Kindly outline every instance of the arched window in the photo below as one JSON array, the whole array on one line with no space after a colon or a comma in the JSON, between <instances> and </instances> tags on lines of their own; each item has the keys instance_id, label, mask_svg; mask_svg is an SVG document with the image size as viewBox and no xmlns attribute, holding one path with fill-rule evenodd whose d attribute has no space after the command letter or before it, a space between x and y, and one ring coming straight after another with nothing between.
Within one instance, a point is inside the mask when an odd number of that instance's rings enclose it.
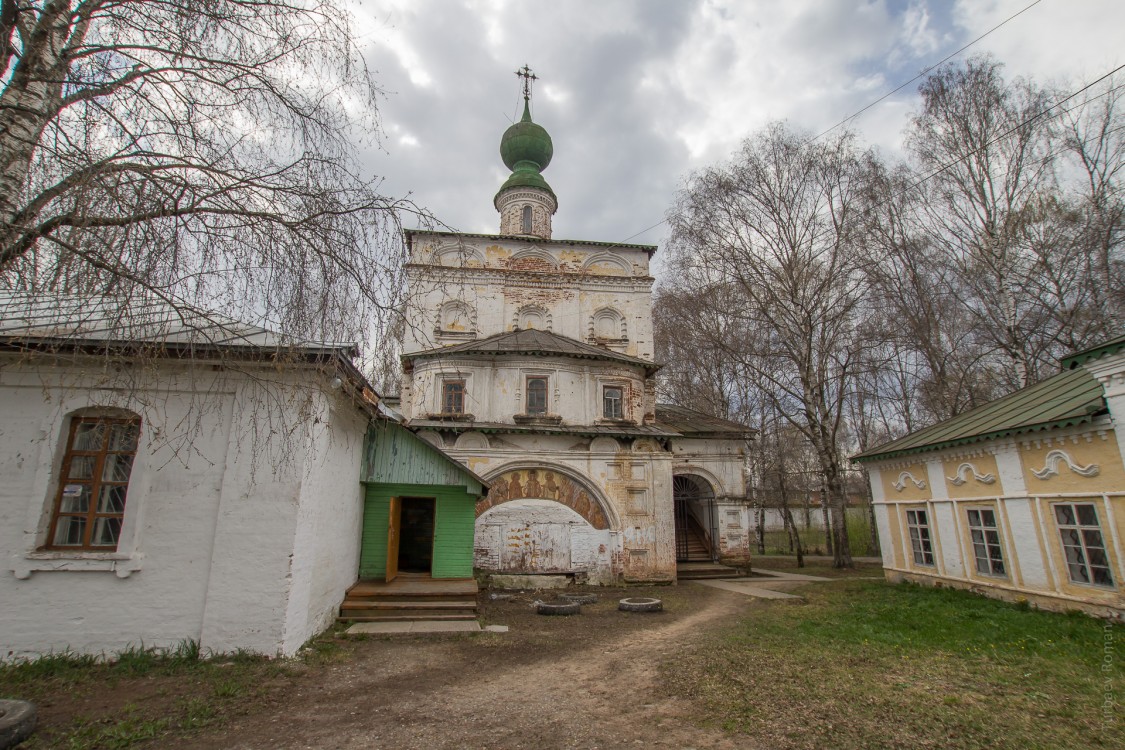
<instances>
[{"instance_id":1,"label":"arched window","mask_svg":"<svg viewBox=\"0 0 1125 750\"><path fill-rule=\"evenodd\" d=\"M540 376L531 376L527 378L526 403L526 413L542 415L547 413L548 378Z\"/></svg>"},{"instance_id":2,"label":"arched window","mask_svg":"<svg viewBox=\"0 0 1125 750\"><path fill-rule=\"evenodd\" d=\"M55 500L47 543L47 548L113 551L117 547L123 521L128 487L137 446L141 422L139 417L74 416L71 420L66 447L59 473L59 485Z\"/></svg>"},{"instance_id":3,"label":"arched window","mask_svg":"<svg viewBox=\"0 0 1125 750\"><path fill-rule=\"evenodd\" d=\"M627 341L627 336L625 318L620 312L615 309L607 307L598 310L591 316L589 328L590 339L603 341Z\"/></svg>"},{"instance_id":4,"label":"arched window","mask_svg":"<svg viewBox=\"0 0 1125 750\"><path fill-rule=\"evenodd\" d=\"M524 205L522 211L522 232L525 234L532 234L532 207L529 205Z\"/></svg>"},{"instance_id":5,"label":"arched window","mask_svg":"<svg viewBox=\"0 0 1125 750\"><path fill-rule=\"evenodd\" d=\"M552 330L552 317L550 311L543 307L536 305L528 305L519 309L514 316L513 327L523 330L535 329L536 330Z\"/></svg>"}]
</instances>

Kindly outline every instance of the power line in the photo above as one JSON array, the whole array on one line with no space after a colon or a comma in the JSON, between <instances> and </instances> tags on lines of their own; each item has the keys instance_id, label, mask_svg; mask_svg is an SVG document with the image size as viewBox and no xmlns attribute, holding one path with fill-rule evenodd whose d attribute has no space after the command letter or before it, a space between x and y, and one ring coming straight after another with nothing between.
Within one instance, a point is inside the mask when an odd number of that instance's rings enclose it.
<instances>
[{"instance_id":1,"label":"power line","mask_svg":"<svg viewBox=\"0 0 1125 750\"><path fill-rule=\"evenodd\" d=\"M876 99L857 111L849 115L827 129L808 139L807 143L813 142L849 121L854 119L884 100L926 75L935 68L956 57L1000 28L1037 5L1044 0L1036 0L1022 9L1008 17L990 29L937 62L923 68L917 75ZM622 244L667 222L667 217L653 225L636 233L625 239L612 244Z\"/></svg>"},{"instance_id":2,"label":"power line","mask_svg":"<svg viewBox=\"0 0 1125 750\"><path fill-rule=\"evenodd\" d=\"M1030 4L1009 17L938 62L932 65L924 67L917 75L850 115L808 140L808 142L815 141L819 138L862 114L874 106L926 75L935 68L957 56L1017 17L1039 4L1043 0L1035 0Z\"/></svg>"}]
</instances>

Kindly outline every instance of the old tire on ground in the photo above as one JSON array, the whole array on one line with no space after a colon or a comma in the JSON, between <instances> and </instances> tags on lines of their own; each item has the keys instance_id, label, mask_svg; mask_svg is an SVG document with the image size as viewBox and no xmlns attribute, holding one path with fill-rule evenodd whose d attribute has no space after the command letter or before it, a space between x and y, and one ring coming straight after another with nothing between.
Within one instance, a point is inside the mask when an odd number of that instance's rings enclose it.
<instances>
[{"instance_id":1,"label":"old tire on ground","mask_svg":"<svg viewBox=\"0 0 1125 750\"><path fill-rule=\"evenodd\" d=\"M0 700L0 750L4 750L15 747L30 736L34 730L36 723L36 707L31 703L25 701L11 700Z\"/></svg>"},{"instance_id":2,"label":"old tire on ground","mask_svg":"<svg viewBox=\"0 0 1125 750\"><path fill-rule=\"evenodd\" d=\"M563 601L584 605L594 604L598 602L598 595L593 593L587 593L585 594L560 594L559 599Z\"/></svg>"},{"instance_id":3,"label":"old tire on ground","mask_svg":"<svg viewBox=\"0 0 1125 750\"><path fill-rule=\"evenodd\" d=\"M539 602L537 605L537 612L541 615L574 615L580 613L580 604L572 602Z\"/></svg>"},{"instance_id":4,"label":"old tire on ground","mask_svg":"<svg viewBox=\"0 0 1125 750\"><path fill-rule=\"evenodd\" d=\"M637 597L635 598L626 598L619 601L618 609L621 611L634 612L653 612L662 611L662 600L654 598L649 598Z\"/></svg>"}]
</instances>

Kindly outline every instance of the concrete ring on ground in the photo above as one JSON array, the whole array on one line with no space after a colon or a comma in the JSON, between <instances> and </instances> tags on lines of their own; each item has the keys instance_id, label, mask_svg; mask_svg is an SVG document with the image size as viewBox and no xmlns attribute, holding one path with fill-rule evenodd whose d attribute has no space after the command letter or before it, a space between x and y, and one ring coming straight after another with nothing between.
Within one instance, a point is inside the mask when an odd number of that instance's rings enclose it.
<instances>
[{"instance_id":1,"label":"concrete ring on ground","mask_svg":"<svg viewBox=\"0 0 1125 750\"><path fill-rule=\"evenodd\" d=\"M537 605L537 612L541 615L572 615L580 613L580 604L573 602L539 602Z\"/></svg>"},{"instance_id":2,"label":"concrete ring on ground","mask_svg":"<svg viewBox=\"0 0 1125 750\"><path fill-rule=\"evenodd\" d=\"M587 593L585 594L560 594L559 599L563 601L584 605L594 604L598 602L598 595L593 593Z\"/></svg>"},{"instance_id":3,"label":"concrete ring on ground","mask_svg":"<svg viewBox=\"0 0 1125 750\"><path fill-rule=\"evenodd\" d=\"M648 598L638 597L636 598L626 598L619 601L618 609L621 611L634 612L651 612L662 611L662 600L654 598Z\"/></svg>"},{"instance_id":4,"label":"concrete ring on ground","mask_svg":"<svg viewBox=\"0 0 1125 750\"><path fill-rule=\"evenodd\" d=\"M6 750L19 744L33 733L36 723L36 706L30 702L15 700L0 700L0 750Z\"/></svg>"}]
</instances>

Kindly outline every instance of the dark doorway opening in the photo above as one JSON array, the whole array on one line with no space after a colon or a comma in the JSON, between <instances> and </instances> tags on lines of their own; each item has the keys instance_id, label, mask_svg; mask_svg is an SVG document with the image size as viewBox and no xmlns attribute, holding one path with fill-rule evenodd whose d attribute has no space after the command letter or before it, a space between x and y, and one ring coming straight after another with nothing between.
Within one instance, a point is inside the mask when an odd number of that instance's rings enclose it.
<instances>
[{"instance_id":1,"label":"dark doorway opening","mask_svg":"<svg viewBox=\"0 0 1125 750\"><path fill-rule=\"evenodd\" d=\"M418 498L404 497L402 501L398 567L399 571L428 573L432 572L433 544L435 517L435 500L431 498Z\"/></svg>"},{"instance_id":2,"label":"dark doorway opening","mask_svg":"<svg viewBox=\"0 0 1125 750\"><path fill-rule=\"evenodd\" d=\"M700 523L699 516L709 520L714 516L714 494L709 484L702 478L689 475L674 475L673 480L673 492L676 550L677 562L709 562L715 559L714 544L715 530Z\"/></svg>"}]
</instances>

